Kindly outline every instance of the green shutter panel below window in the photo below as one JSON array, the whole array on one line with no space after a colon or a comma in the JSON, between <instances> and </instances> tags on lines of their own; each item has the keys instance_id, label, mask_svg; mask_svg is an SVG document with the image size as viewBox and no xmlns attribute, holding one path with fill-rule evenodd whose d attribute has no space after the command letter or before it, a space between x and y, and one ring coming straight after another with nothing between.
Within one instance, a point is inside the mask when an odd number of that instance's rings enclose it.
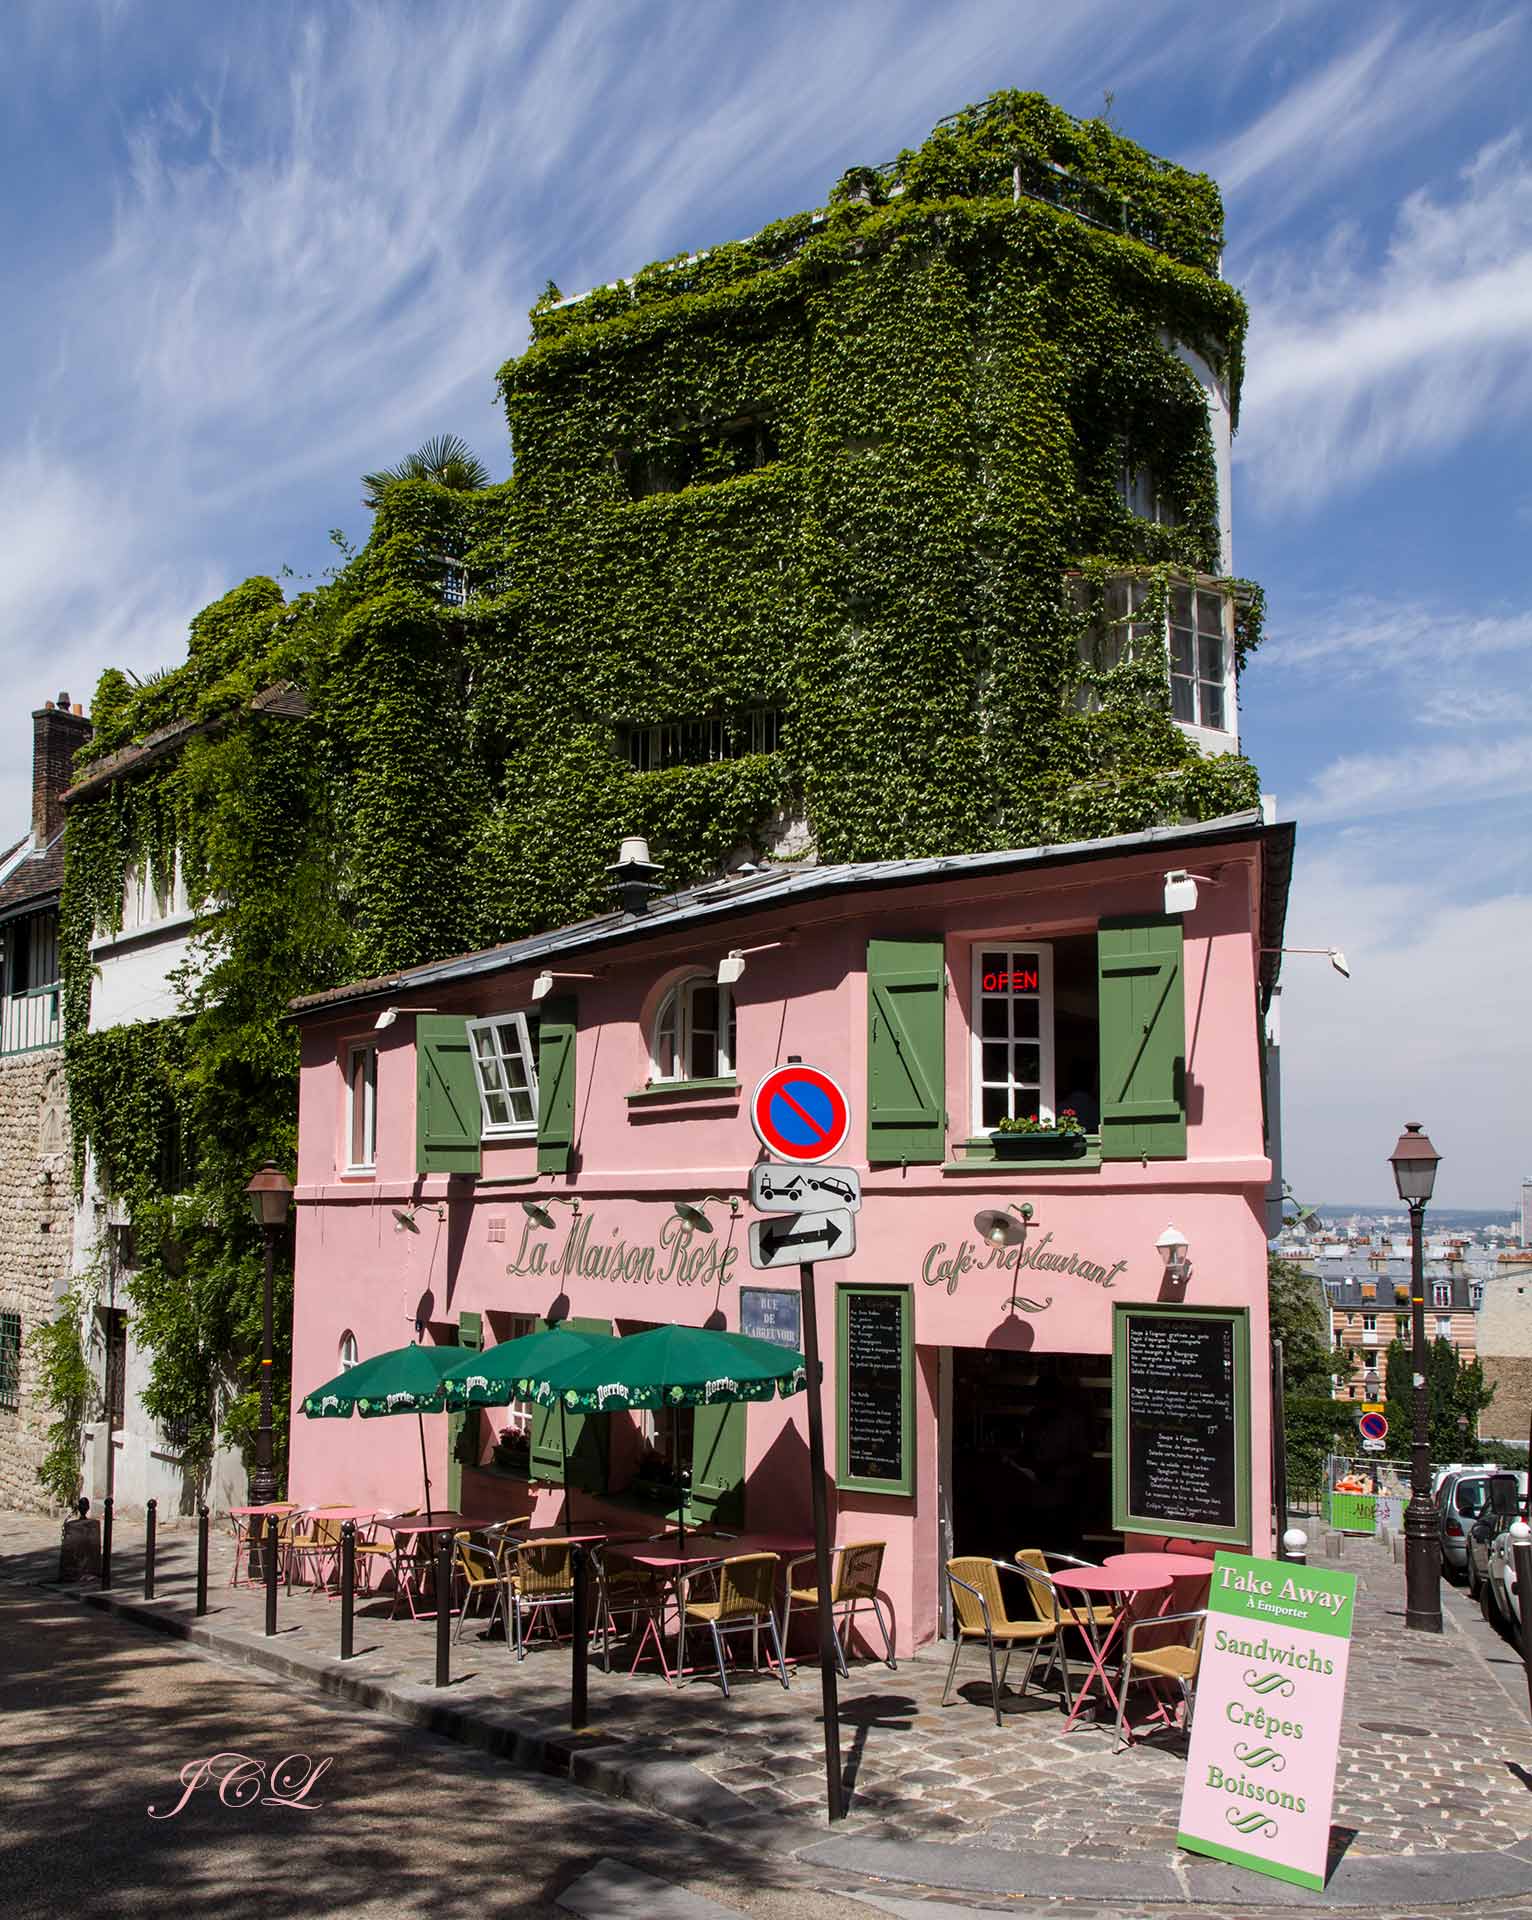
<instances>
[{"instance_id":1,"label":"green shutter panel below window","mask_svg":"<svg viewBox=\"0 0 1532 1920\"><path fill-rule=\"evenodd\" d=\"M1182 924L1177 918L1104 919L1098 935L1102 1158L1186 1158L1187 1145L1185 1098L1185 1001Z\"/></svg>"},{"instance_id":2,"label":"green shutter panel below window","mask_svg":"<svg viewBox=\"0 0 1532 1920\"><path fill-rule=\"evenodd\" d=\"M477 1464L477 1442L481 1429L481 1415L477 1410L448 1413L448 1509L454 1511L461 1509L462 1471L465 1465ZM482 1351L482 1319L479 1313L464 1310L459 1313L458 1346L465 1351ZM465 1449L474 1448L472 1455L465 1457Z\"/></svg>"},{"instance_id":3,"label":"green shutter panel below window","mask_svg":"<svg viewBox=\"0 0 1532 1920\"><path fill-rule=\"evenodd\" d=\"M417 1104L417 1170L421 1172L479 1173L481 1165L480 1147L481 1115L476 1076L464 1018L457 1016L419 1015L416 1024Z\"/></svg>"},{"instance_id":4,"label":"green shutter panel below window","mask_svg":"<svg viewBox=\"0 0 1532 1920\"><path fill-rule=\"evenodd\" d=\"M556 1407L538 1407L534 1414L530 1470L532 1478L561 1485L566 1481L565 1465L567 1456L567 1484L593 1494L607 1491L610 1415L579 1415ZM612 1332L610 1319L572 1317L561 1323L572 1331Z\"/></svg>"},{"instance_id":5,"label":"green shutter panel below window","mask_svg":"<svg viewBox=\"0 0 1532 1920\"><path fill-rule=\"evenodd\" d=\"M688 1522L698 1525L743 1523L744 1514L745 1447L747 1406L743 1403L722 1403L695 1409Z\"/></svg>"},{"instance_id":6,"label":"green shutter panel below window","mask_svg":"<svg viewBox=\"0 0 1532 1920\"><path fill-rule=\"evenodd\" d=\"M575 1051L578 1003L573 996L544 1000L540 1013L538 1039L538 1172L567 1172L574 1138L575 1093Z\"/></svg>"},{"instance_id":7,"label":"green shutter panel below window","mask_svg":"<svg viewBox=\"0 0 1532 1920\"><path fill-rule=\"evenodd\" d=\"M869 940L867 952L868 1040L867 1154L869 1162L941 1163L945 1150L945 971L943 942L939 939Z\"/></svg>"}]
</instances>

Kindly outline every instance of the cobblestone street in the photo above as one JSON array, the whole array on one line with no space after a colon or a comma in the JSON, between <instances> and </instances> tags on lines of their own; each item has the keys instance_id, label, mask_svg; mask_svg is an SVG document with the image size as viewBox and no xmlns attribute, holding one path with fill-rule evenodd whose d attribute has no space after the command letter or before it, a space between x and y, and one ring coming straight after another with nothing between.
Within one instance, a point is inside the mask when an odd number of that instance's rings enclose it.
<instances>
[{"instance_id":1,"label":"cobblestone street","mask_svg":"<svg viewBox=\"0 0 1532 1920\"><path fill-rule=\"evenodd\" d=\"M1134 1867L1187 1870L1174 1839L1184 1765L1184 1736L1162 1732L1119 1754L1107 1723L1065 1732L1055 1696L1007 1694L1003 1728L995 1729L978 1659L950 1709L939 1706L946 1657L935 1649L890 1671L862 1658L841 1690L843 1755L851 1812L837 1839L902 1844L933 1842L980 1856L1068 1857L1117 1876ZM1532 1742L1519 1661L1454 1588L1444 1588L1446 1629L1439 1641L1403 1633L1403 1571L1376 1543L1351 1540L1340 1563L1359 1573L1360 1591L1334 1811L1336 1854L1356 1863L1463 1854L1461 1876L1443 1860L1432 1874L1431 1905L1474 1896L1474 1860L1532 1839ZM591 1729L576 1746L591 1761L668 1765L699 1802L712 1782L717 1803L694 1809L722 1828L776 1825L795 1847L825 1841L817 1669L801 1662L788 1692L768 1676L741 1674L728 1701L704 1678L676 1690L650 1674L591 1672ZM538 1726L552 1737L568 1725L568 1651L539 1645L522 1664L470 1626L453 1655L453 1683L444 1696L432 1689L434 1634L430 1621L389 1620L376 1600L357 1613L357 1659L338 1668L338 1603L303 1591L282 1596L275 1642L262 1638L262 1594L226 1585L233 1555L227 1535L214 1535L209 1618L217 1653L264 1662L274 1649L292 1681L331 1688L336 1673L426 1705L448 1699L455 1714ZM161 1533L157 1614L190 1615L195 1535L175 1528ZM14 1515L6 1536L31 1552L6 1558L9 1578L52 1579L54 1529L46 1522ZM127 1521L119 1529L115 1587L128 1597L141 1585L141 1534ZM947 1872L962 1878L965 1862L949 1855Z\"/></svg>"}]
</instances>

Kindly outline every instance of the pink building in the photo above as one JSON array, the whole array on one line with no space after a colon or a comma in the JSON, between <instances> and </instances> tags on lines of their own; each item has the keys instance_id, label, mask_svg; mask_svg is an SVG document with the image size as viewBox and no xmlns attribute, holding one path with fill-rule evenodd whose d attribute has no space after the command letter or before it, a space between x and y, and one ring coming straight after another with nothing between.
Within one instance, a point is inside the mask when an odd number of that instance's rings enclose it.
<instances>
[{"instance_id":1,"label":"pink building","mask_svg":"<svg viewBox=\"0 0 1532 1920\"><path fill-rule=\"evenodd\" d=\"M849 1095L853 1131L837 1162L861 1173L854 1255L816 1267L831 1505L837 1538L886 1540L885 1583L905 1649L941 1631L943 1558L1037 1546L1093 1557L1155 1534L1272 1549L1261 1010L1275 978L1294 832L1252 814L1067 847L842 866L783 866L652 898L618 869L621 910L598 920L303 1000L293 1401L347 1362L413 1338L486 1346L559 1318L627 1333L670 1321L716 1325L797 1343L799 1270L754 1272L748 1254L751 1090L771 1068L796 1057L832 1073ZM803 1397L791 1402L568 1422L565 1441L577 1515L629 1532L673 1509L682 1472L692 1519L776 1530L808 1524ZM426 1420L434 1498L476 1515L557 1517L564 1464L556 1419L518 1409ZM306 1421L292 1428L290 1496L414 1506L422 1495L415 1421ZM1002 1117L1053 1116L1078 1112L1084 1138L992 1139ZM706 1205L709 1231L683 1223L676 1201Z\"/></svg>"}]
</instances>

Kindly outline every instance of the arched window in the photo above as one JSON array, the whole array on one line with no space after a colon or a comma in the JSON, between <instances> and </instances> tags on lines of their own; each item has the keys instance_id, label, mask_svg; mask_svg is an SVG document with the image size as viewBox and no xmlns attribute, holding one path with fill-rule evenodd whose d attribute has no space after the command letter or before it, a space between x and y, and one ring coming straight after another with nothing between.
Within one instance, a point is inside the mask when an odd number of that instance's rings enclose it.
<instances>
[{"instance_id":1,"label":"arched window","mask_svg":"<svg viewBox=\"0 0 1532 1920\"><path fill-rule=\"evenodd\" d=\"M354 1333L349 1330L343 1333L339 1343L338 1354L339 1366L342 1371L349 1370L357 1364L359 1357L358 1345Z\"/></svg>"},{"instance_id":2,"label":"arched window","mask_svg":"<svg viewBox=\"0 0 1532 1920\"><path fill-rule=\"evenodd\" d=\"M653 1080L661 1082L731 1078L736 1070L735 1015L730 987L719 985L711 974L700 974L681 980L665 995L655 1016L651 1049Z\"/></svg>"}]
</instances>

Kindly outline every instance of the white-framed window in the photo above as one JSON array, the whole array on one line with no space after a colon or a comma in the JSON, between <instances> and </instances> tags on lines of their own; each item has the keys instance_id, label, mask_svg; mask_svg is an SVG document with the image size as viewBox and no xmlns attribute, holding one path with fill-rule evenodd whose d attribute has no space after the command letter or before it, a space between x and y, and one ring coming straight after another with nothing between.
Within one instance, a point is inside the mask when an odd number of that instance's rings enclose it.
<instances>
[{"instance_id":1,"label":"white-framed window","mask_svg":"<svg viewBox=\"0 0 1532 1920\"><path fill-rule=\"evenodd\" d=\"M1450 1315L1437 1316L1436 1323L1436 1331L1437 1337L1450 1340L1452 1333L1452 1320Z\"/></svg>"},{"instance_id":2,"label":"white-framed window","mask_svg":"<svg viewBox=\"0 0 1532 1920\"><path fill-rule=\"evenodd\" d=\"M1170 582L1167 620L1141 617L1153 593L1153 582L1128 574L1105 581L1101 615L1080 637L1081 662L1100 672L1111 671L1140 657L1146 645L1168 648L1171 717L1179 724L1231 735L1235 733L1233 606L1226 590L1194 580ZM1091 711L1100 703L1094 686L1083 686L1078 697L1082 710Z\"/></svg>"},{"instance_id":3,"label":"white-framed window","mask_svg":"<svg viewBox=\"0 0 1532 1920\"><path fill-rule=\"evenodd\" d=\"M342 1335L338 1345L338 1363L341 1371L351 1370L358 1362L359 1356L358 1344L354 1332L348 1329Z\"/></svg>"},{"instance_id":4,"label":"white-framed window","mask_svg":"<svg viewBox=\"0 0 1532 1920\"><path fill-rule=\"evenodd\" d=\"M376 1158L377 1050L375 1045L359 1045L351 1048L348 1057L348 1170L373 1170Z\"/></svg>"},{"instance_id":5,"label":"white-framed window","mask_svg":"<svg viewBox=\"0 0 1532 1920\"><path fill-rule=\"evenodd\" d=\"M1433 1305L1437 1307L1447 1307L1451 1305L1451 1281L1435 1281L1432 1286L1432 1293Z\"/></svg>"},{"instance_id":6,"label":"white-framed window","mask_svg":"<svg viewBox=\"0 0 1532 1920\"><path fill-rule=\"evenodd\" d=\"M654 1082L705 1080L733 1077L737 1064L736 1018L731 989L708 974L698 974L678 981L664 996L654 1017L651 1045L651 1075Z\"/></svg>"},{"instance_id":7,"label":"white-framed window","mask_svg":"<svg viewBox=\"0 0 1532 1920\"><path fill-rule=\"evenodd\" d=\"M1018 946L985 944L974 947L972 1070L974 1130L984 1132L996 1127L1001 1119L1032 1116L1052 1120L1055 1116L1054 1059L1053 953L1049 944L1033 943Z\"/></svg>"},{"instance_id":8,"label":"white-framed window","mask_svg":"<svg viewBox=\"0 0 1532 1920\"><path fill-rule=\"evenodd\" d=\"M516 1011L467 1022L481 1104L482 1130L487 1137L535 1134L538 1108L538 1088L536 1064L537 1016Z\"/></svg>"}]
</instances>

